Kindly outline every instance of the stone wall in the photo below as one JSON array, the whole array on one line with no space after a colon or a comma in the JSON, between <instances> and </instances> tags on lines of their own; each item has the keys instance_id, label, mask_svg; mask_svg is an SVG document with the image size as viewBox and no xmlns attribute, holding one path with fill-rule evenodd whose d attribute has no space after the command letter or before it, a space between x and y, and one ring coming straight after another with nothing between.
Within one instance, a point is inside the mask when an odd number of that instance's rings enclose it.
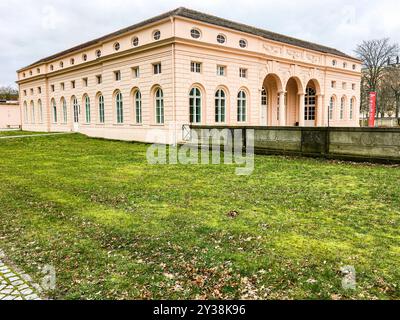
<instances>
[{"instance_id":1,"label":"stone wall","mask_svg":"<svg viewBox=\"0 0 400 320\"><path fill-rule=\"evenodd\" d=\"M192 126L190 130L197 132L201 144L207 144L208 139L205 138L204 129L212 129L222 131L224 129L237 130L241 130L245 141L249 145L251 139L254 139L254 149L257 154L286 154L310 156L359 161L384 162L391 162L400 163L400 129L386 128L310 128L288 127L221 127L199 126ZM247 134L250 130L254 130L254 138Z\"/></svg>"}]
</instances>

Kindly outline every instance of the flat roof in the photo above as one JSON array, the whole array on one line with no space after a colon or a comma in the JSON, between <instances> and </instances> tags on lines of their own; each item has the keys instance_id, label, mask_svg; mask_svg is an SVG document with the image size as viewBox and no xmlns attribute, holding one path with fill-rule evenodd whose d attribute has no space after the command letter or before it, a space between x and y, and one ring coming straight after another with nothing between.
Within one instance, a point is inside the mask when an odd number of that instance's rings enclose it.
<instances>
[{"instance_id":1,"label":"flat roof","mask_svg":"<svg viewBox=\"0 0 400 320\"><path fill-rule=\"evenodd\" d=\"M266 39L283 43L323 53L335 55L354 60L361 61L336 49L310 42L298 39L240 23L221 18L215 16L183 7L181 7L138 23L101 37L79 45L53 55L49 56L21 69L21 70L50 61L68 54L100 43L108 39L134 30L142 27L165 19L171 17L182 17L234 30L262 37Z\"/></svg>"}]
</instances>

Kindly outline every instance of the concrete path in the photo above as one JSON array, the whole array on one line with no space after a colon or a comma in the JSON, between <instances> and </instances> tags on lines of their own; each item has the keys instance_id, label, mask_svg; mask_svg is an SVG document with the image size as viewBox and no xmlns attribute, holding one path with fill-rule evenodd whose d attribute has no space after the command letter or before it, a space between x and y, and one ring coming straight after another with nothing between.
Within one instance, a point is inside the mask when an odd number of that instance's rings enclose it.
<instances>
[{"instance_id":1,"label":"concrete path","mask_svg":"<svg viewBox=\"0 0 400 320\"><path fill-rule=\"evenodd\" d=\"M36 137L51 136L60 135L64 135L73 134L68 132L69 133L56 133L42 134L24 135L8 136L0 137L0 139L14 139L19 138Z\"/></svg>"},{"instance_id":2,"label":"concrete path","mask_svg":"<svg viewBox=\"0 0 400 320\"><path fill-rule=\"evenodd\" d=\"M6 264L4 261L4 255L0 249L0 301L11 300L41 300L40 296L39 298L40 287L32 282L32 279L27 275Z\"/></svg>"}]
</instances>

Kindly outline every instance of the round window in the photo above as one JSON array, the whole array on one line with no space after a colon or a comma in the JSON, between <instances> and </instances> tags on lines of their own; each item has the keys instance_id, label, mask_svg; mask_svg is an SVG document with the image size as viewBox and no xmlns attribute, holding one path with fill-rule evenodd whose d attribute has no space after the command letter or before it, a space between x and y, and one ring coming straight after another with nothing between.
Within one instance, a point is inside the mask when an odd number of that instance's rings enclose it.
<instances>
[{"instance_id":1,"label":"round window","mask_svg":"<svg viewBox=\"0 0 400 320\"><path fill-rule=\"evenodd\" d=\"M247 41L243 39L239 41L239 46L242 48L246 48L247 46Z\"/></svg>"},{"instance_id":2,"label":"round window","mask_svg":"<svg viewBox=\"0 0 400 320\"><path fill-rule=\"evenodd\" d=\"M195 39L199 39L201 36L201 32L197 29L193 28L191 31L191 37Z\"/></svg>"},{"instance_id":3,"label":"round window","mask_svg":"<svg viewBox=\"0 0 400 320\"><path fill-rule=\"evenodd\" d=\"M87 54L83 54L82 59L84 60L82 61L87 61Z\"/></svg>"},{"instance_id":4,"label":"round window","mask_svg":"<svg viewBox=\"0 0 400 320\"><path fill-rule=\"evenodd\" d=\"M64 67L64 63L62 62L60 62L60 68L63 68Z\"/></svg>"},{"instance_id":5,"label":"round window","mask_svg":"<svg viewBox=\"0 0 400 320\"><path fill-rule=\"evenodd\" d=\"M102 54L101 50L97 50L96 53L96 57L99 58L100 58Z\"/></svg>"},{"instance_id":6,"label":"round window","mask_svg":"<svg viewBox=\"0 0 400 320\"><path fill-rule=\"evenodd\" d=\"M153 34L153 39L155 40L159 40L161 37L161 32L157 30L157 32L156 30Z\"/></svg>"},{"instance_id":7,"label":"round window","mask_svg":"<svg viewBox=\"0 0 400 320\"><path fill-rule=\"evenodd\" d=\"M221 34L217 36L217 42L221 44L224 44L226 41L226 37L223 35Z\"/></svg>"},{"instance_id":8,"label":"round window","mask_svg":"<svg viewBox=\"0 0 400 320\"><path fill-rule=\"evenodd\" d=\"M134 37L132 40L132 44L135 48L136 47L139 45L139 41L138 37Z\"/></svg>"},{"instance_id":9,"label":"round window","mask_svg":"<svg viewBox=\"0 0 400 320\"><path fill-rule=\"evenodd\" d=\"M114 44L114 50L116 51L120 50L120 45L118 42Z\"/></svg>"},{"instance_id":10,"label":"round window","mask_svg":"<svg viewBox=\"0 0 400 320\"><path fill-rule=\"evenodd\" d=\"M332 63L333 66L336 66L337 65L337 61L335 60L333 60Z\"/></svg>"},{"instance_id":11,"label":"round window","mask_svg":"<svg viewBox=\"0 0 400 320\"><path fill-rule=\"evenodd\" d=\"M75 62L74 58L71 58L70 60L70 64L73 65L75 64Z\"/></svg>"}]
</instances>

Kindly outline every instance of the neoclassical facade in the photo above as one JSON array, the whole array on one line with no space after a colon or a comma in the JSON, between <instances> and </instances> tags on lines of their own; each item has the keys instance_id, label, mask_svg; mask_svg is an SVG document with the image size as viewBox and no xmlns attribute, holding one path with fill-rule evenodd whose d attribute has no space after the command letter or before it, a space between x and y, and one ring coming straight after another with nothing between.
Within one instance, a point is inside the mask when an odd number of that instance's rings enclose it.
<instances>
[{"instance_id":1,"label":"neoclassical facade","mask_svg":"<svg viewBox=\"0 0 400 320\"><path fill-rule=\"evenodd\" d=\"M161 135L174 133L179 141L183 126L188 124L249 126L358 126L361 68L360 61L335 49L299 40L183 8L172 11L41 60L17 72L21 98L22 124L25 130L58 132L69 131L79 132L96 137L153 142ZM157 129L157 135L151 134L152 129Z\"/></svg>"}]
</instances>

